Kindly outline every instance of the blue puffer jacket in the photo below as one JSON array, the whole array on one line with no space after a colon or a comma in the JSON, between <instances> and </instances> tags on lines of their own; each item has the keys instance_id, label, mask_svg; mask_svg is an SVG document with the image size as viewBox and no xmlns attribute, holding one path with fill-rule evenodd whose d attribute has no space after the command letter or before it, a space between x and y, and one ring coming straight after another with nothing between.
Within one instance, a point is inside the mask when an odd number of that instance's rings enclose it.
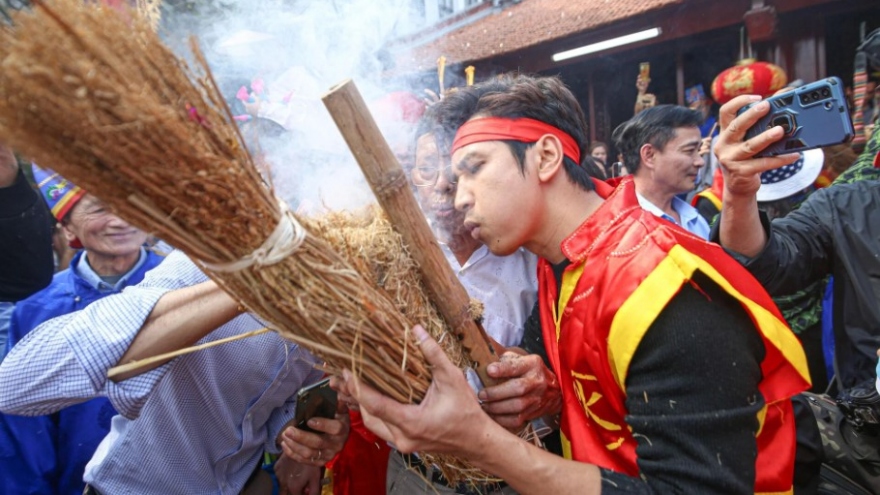
<instances>
[{"instance_id":1,"label":"blue puffer jacket","mask_svg":"<svg viewBox=\"0 0 880 495\"><path fill-rule=\"evenodd\" d=\"M83 492L85 467L101 441L109 431L111 417L117 414L107 399L100 398L73 405L48 416L28 417L0 414L0 493L22 495L41 494L78 495ZM8 350L40 324L53 318L80 310L96 300L114 294L95 290L71 268L56 274L49 286L17 304L10 321ZM125 285L135 285L143 279L146 272L159 264L164 258L148 250L146 261L128 279ZM70 263L76 267L83 253L78 253Z\"/></svg>"}]
</instances>

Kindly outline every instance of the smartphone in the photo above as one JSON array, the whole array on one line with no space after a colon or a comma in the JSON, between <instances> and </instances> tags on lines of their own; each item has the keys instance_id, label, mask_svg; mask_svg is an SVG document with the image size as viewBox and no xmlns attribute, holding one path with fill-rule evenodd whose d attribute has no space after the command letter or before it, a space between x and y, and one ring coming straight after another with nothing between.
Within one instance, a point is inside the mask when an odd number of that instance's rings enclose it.
<instances>
[{"instance_id":1,"label":"smartphone","mask_svg":"<svg viewBox=\"0 0 880 495\"><path fill-rule=\"evenodd\" d=\"M849 142L854 137L854 130L846 100L842 81L836 77L831 77L795 88L797 89L767 98L771 108L770 112L748 130L745 138L750 139L774 126L781 126L785 133L783 138L754 156L761 157L778 155ZM741 108L738 113L743 113L756 103Z\"/></svg>"},{"instance_id":2,"label":"smartphone","mask_svg":"<svg viewBox=\"0 0 880 495\"><path fill-rule=\"evenodd\" d=\"M314 417L334 418L337 407L337 392L330 387L330 377L300 389L297 394L297 398L295 420L295 427L302 430L310 432L316 432L307 425L308 420Z\"/></svg>"},{"instance_id":3,"label":"smartphone","mask_svg":"<svg viewBox=\"0 0 880 495\"><path fill-rule=\"evenodd\" d=\"M640 70L639 77L643 79L649 79L650 77L650 63L648 62L644 62L639 65Z\"/></svg>"}]
</instances>

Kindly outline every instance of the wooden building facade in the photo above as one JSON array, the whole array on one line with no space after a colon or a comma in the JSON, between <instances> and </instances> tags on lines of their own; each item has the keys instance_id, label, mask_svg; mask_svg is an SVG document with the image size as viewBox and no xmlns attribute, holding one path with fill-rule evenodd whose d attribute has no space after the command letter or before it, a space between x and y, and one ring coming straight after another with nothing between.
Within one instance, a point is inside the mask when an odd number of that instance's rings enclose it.
<instances>
[{"instance_id":1,"label":"wooden building facade","mask_svg":"<svg viewBox=\"0 0 880 495\"><path fill-rule=\"evenodd\" d=\"M651 62L651 91L661 103L683 103L684 88L701 83L707 92L715 76L751 50L756 59L774 63L786 71L789 80L802 79L807 82L835 74L851 85L855 52L862 26L869 31L880 27L880 0L524 0L486 2L483 8L473 9L474 20L420 43L417 37L400 41L398 62L401 68L428 74L435 70L434 61L443 54L451 64L447 71L455 72L470 64L476 66L477 80L502 72L516 71L560 76L575 92L588 115L591 140L608 141L613 127L632 116L636 92L635 84L640 62ZM556 62L553 54L657 27L661 33L654 38Z\"/></svg>"}]
</instances>

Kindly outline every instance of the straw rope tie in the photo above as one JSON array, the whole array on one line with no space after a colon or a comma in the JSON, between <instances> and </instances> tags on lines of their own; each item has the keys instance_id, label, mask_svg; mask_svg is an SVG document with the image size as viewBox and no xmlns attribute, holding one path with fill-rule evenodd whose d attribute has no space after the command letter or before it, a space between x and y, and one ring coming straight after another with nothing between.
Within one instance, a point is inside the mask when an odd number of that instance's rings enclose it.
<instances>
[{"instance_id":1,"label":"straw rope tie","mask_svg":"<svg viewBox=\"0 0 880 495\"><path fill-rule=\"evenodd\" d=\"M281 209L281 219L272 233L262 245L249 254L236 261L225 263L202 263L207 269L217 272L234 272L243 270L254 265L261 266L271 265L279 262L297 250L305 240L306 234L304 227L300 224L284 202L279 200L279 205Z\"/></svg>"}]
</instances>

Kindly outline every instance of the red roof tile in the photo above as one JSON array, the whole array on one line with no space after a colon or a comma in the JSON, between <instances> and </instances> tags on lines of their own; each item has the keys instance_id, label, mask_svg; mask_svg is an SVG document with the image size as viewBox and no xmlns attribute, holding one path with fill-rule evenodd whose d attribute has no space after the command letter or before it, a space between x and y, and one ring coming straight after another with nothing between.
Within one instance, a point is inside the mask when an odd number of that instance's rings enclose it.
<instances>
[{"instance_id":1,"label":"red roof tile","mask_svg":"<svg viewBox=\"0 0 880 495\"><path fill-rule=\"evenodd\" d=\"M433 64L438 55L445 55L449 63L470 62L497 56L606 25L668 6L682 3L686 0L523 0L519 3L508 6L455 30L448 34L426 44L412 49L398 60L401 65L423 69Z\"/></svg>"}]
</instances>

